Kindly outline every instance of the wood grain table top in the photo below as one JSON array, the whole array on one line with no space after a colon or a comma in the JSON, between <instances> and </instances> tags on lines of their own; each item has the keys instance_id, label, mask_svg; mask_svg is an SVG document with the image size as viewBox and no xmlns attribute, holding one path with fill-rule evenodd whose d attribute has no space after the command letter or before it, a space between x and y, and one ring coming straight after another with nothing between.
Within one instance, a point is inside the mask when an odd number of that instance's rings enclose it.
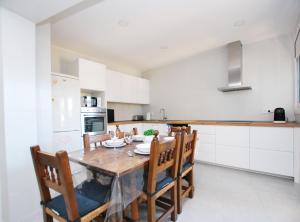
<instances>
[{"instance_id":1,"label":"wood grain table top","mask_svg":"<svg viewBox=\"0 0 300 222\"><path fill-rule=\"evenodd\" d=\"M135 148L136 150L136 145L140 143L133 143L124 147L118 148L112 148L100 147L94 150L90 151L86 153L82 150L74 151L69 153L69 157L70 161L83 165L108 174L120 176L127 174L140 168L144 167L148 164L149 160L149 155L141 155L135 154L132 158L128 154L128 150L133 152Z\"/></svg>"}]
</instances>

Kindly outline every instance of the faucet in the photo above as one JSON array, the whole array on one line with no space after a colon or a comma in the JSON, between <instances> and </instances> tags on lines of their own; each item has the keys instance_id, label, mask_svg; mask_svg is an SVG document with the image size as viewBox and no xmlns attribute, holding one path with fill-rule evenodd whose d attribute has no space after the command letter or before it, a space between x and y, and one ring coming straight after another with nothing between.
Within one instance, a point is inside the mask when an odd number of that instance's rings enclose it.
<instances>
[{"instance_id":1,"label":"faucet","mask_svg":"<svg viewBox=\"0 0 300 222\"><path fill-rule=\"evenodd\" d=\"M167 120L166 110L163 108L161 108L160 111L161 119L163 120Z\"/></svg>"}]
</instances>

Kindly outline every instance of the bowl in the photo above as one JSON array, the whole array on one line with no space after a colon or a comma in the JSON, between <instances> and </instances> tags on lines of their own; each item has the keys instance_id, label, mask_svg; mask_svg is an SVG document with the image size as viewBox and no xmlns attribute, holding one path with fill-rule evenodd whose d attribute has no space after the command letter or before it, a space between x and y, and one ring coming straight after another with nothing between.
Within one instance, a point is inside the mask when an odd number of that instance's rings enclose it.
<instances>
[{"instance_id":1,"label":"bowl","mask_svg":"<svg viewBox=\"0 0 300 222\"><path fill-rule=\"evenodd\" d=\"M139 141L140 142L144 141L145 136L143 135L133 135L132 138L134 141Z\"/></svg>"},{"instance_id":2,"label":"bowl","mask_svg":"<svg viewBox=\"0 0 300 222\"><path fill-rule=\"evenodd\" d=\"M123 141L125 140L121 139L114 140L116 139L112 140L106 140L105 143L109 146L120 146L125 142Z\"/></svg>"}]
</instances>

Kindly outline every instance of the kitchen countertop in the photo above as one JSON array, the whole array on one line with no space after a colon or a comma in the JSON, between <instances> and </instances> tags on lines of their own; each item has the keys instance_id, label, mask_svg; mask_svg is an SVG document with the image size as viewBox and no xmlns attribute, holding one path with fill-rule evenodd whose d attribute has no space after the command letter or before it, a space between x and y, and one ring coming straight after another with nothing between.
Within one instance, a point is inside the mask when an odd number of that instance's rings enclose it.
<instances>
[{"instance_id":1,"label":"kitchen countertop","mask_svg":"<svg viewBox=\"0 0 300 222\"><path fill-rule=\"evenodd\" d=\"M225 121L219 120L221 121L211 120L153 120L137 121L128 120L124 121L118 121L110 123L108 124L111 125L119 125L130 124L143 123L164 124L184 124L205 125L229 125L236 126L256 126L275 127L300 127L300 123L293 122L281 123L276 123L269 121L238 121L232 120L234 121Z\"/></svg>"}]
</instances>

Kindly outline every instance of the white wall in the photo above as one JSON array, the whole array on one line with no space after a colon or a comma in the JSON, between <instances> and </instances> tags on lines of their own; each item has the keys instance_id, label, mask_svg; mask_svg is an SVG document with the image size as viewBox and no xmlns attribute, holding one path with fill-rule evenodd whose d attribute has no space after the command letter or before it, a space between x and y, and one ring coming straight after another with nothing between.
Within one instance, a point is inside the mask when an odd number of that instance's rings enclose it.
<instances>
[{"instance_id":1,"label":"white wall","mask_svg":"<svg viewBox=\"0 0 300 222\"><path fill-rule=\"evenodd\" d=\"M273 114L263 114L263 110L270 109L277 107L285 107L289 120L294 120L293 97L294 90L293 55L292 42L288 36L282 36L277 38L267 40L243 46L243 73L245 85L250 85L253 89L250 91L244 91L224 93L217 91L217 88L226 84L227 80L227 55L225 47L214 49L167 66L145 73L144 77L151 79L150 83L151 105L146 107L145 111L153 111L155 116L159 118L159 108L166 108L169 119L196 119L219 120L272 120Z\"/></svg>"},{"instance_id":2,"label":"white wall","mask_svg":"<svg viewBox=\"0 0 300 222\"><path fill-rule=\"evenodd\" d=\"M44 24L36 27L36 78L37 100L37 122L38 144L45 150L51 151L52 143L52 118L51 85L51 24Z\"/></svg>"},{"instance_id":3,"label":"white wall","mask_svg":"<svg viewBox=\"0 0 300 222\"><path fill-rule=\"evenodd\" d=\"M4 218L3 221L8 222L23 222L34 221L34 215L40 210L39 201L39 194L30 153L29 147L37 143L36 95L35 72L35 25L31 22L5 9L1 9L1 39L2 59L2 70L3 92L1 100L3 102L5 139L4 137L4 156L1 156L1 163L5 162L5 177L1 178L2 195L4 196L3 209Z\"/></svg>"},{"instance_id":4,"label":"white wall","mask_svg":"<svg viewBox=\"0 0 300 222\"><path fill-rule=\"evenodd\" d=\"M105 64L108 69L110 69L121 72L136 76L140 76L141 75L138 69L134 69L131 67L119 66L118 64L112 63L108 63L108 61L105 61L86 54L84 54L77 52L64 48L53 45L52 48L52 71L55 72L67 74L74 72L74 66L72 66L72 64L78 57ZM71 64L71 67L67 65L64 64Z\"/></svg>"},{"instance_id":5,"label":"white wall","mask_svg":"<svg viewBox=\"0 0 300 222\"><path fill-rule=\"evenodd\" d=\"M5 163L2 157L5 155L4 150L4 119L3 100L3 76L2 57L2 50L0 50L0 161L0 178L5 178ZM4 199L3 201L4 196L2 194L5 190L1 181L0 179L0 221L4 221L2 212L4 204ZM2 42L2 9L0 6L0 45Z\"/></svg>"},{"instance_id":6,"label":"white wall","mask_svg":"<svg viewBox=\"0 0 300 222\"><path fill-rule=\"evenodd\" d=\"M142 105L136 104L118 103L116 103L108 102L107 107L111 109L114 109L115 115L115 121L132 120L133 115L143 115L143 112Z\"/></svg>"}]
</instances>

